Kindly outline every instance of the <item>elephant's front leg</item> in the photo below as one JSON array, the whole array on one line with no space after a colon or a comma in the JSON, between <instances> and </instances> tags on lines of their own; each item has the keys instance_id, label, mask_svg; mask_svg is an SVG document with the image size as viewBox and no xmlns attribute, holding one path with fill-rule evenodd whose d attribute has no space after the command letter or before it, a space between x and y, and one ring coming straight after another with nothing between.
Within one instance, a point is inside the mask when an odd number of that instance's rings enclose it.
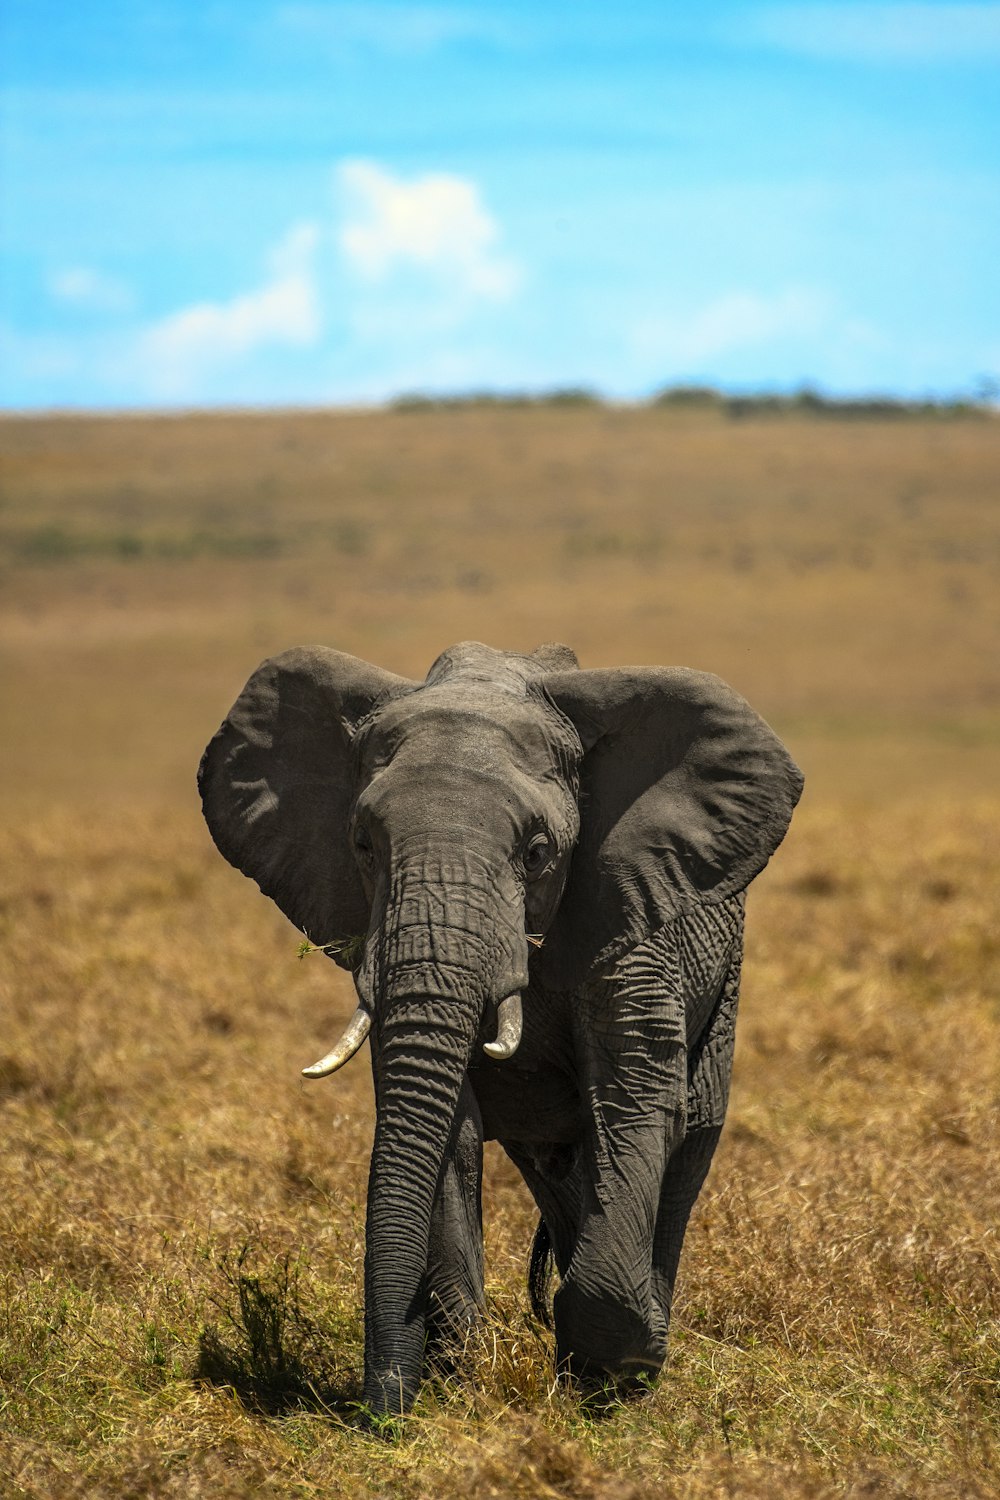
<instances>
[{"instance_id":1,"label":"elephant's front leg","mask_svg":"<svg viewBox=\"0 0 1000 1500\"><path fill-rule=\"evenodd\" d=\"M588 1151L592 1168L586 1176L580 1223L573 1255L553 1304L559 1363L584 1379L628 1381L658 1373L666 1353L667 1317L659 1304L653 1280L653 1246L662 1185L668 1158L685 1131L687 1064L681 1009L664 1004L662 991L654 1010L640 987L608 983L589 998L587 1017L581 1017L581 1045L591 1106Z\"/></svg>"},{"instance_id":2,"label":"elephant's front leg","mask_svg":"<svg viewBox=\"0 0 1000 1500\"><path fill-rule=\"evenodd\" d=\"M737 946L716 1001L695 1042L689 1061L687 1121L685 1138L671 1156L662 1187L653 1251L653 1282L655 1295L669 1320L677 1270L689 1217L709 1170L726 1115L734 1053L736 1018L739 994L741 949Z\"/></svg>"},{"instance_id":3,"label":"elephant's front leg","mask_svg":"<svg viewBox=\"0 0 1000 1500\"><path fill-rule=\"evenodd\" d=\"M484 1277L481 1198L483 1150L483 1133L479 1106L467 1078L460 1093L454 1125L445 1155L432 1212L429 1241L426 1288L427 1322L427 1356L439 1364L450 1360L461 1347L484 1311Z\"/></svg>"}]
</instances>

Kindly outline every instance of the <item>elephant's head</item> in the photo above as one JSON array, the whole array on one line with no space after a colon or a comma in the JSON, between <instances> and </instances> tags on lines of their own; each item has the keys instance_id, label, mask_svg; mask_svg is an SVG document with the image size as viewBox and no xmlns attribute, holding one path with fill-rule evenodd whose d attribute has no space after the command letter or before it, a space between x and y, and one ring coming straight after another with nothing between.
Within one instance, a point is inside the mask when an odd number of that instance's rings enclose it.
<instances>
[{"instance_id":1,"label":"elephant's head","mask_svg":"<svg viewBox=\"0 0 1000 1500\"><path fill-rule=\"evenodd\" d=\"M744 701L716 678L679 669L580 671L569 648L548 645L525 657L466 642L440 656L423 683L399 678L329 648L301 648L260 666L206 751L199 777L206 818L220 851L270 895L297 927L354 971L360 1006L341 1043L307 1074L319 1077L342 1065L373 1029L377 1117L369 1191L366 1268L366 1400L378 1411L410 1406L419 1381L424 1333L422 1293L432 1206L463 1080L478 1046L499 1068L516 1052L521 1032L520 997L532 971L551 989L573 990L690 903L720 901L744 888L777 847L799 794L801 779L780 743Z\"/></svg>"}]
</instances>

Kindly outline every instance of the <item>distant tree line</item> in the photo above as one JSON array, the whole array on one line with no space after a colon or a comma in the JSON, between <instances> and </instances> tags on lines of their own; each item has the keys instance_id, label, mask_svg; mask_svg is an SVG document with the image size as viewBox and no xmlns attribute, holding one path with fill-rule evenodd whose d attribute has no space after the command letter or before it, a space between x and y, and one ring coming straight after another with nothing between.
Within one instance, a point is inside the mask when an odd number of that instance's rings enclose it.
<instances>
[{"instance_id":1,"label":"distant tree line","mask_svg":"<svg viewBox=\"0 0 1000 1500\"><path fill-rule=\"evenodd\" d=\"M807 386L790 393L766 391L731 394L708 385L682 384L667 386L645 400L625 403L630 405L685 410L715 411L732 419L765 415L783 416L812 415L839 419L985 415L997 413L1000 383L984 377L977 385L976 393L948 398L913 400L883 395L831 396ZM575 386L536 392L487 390L450 394L403 393L392 401L389 407L400 412L488 407L599 407L615 405L591 387Z\"/></svg>"},{"instance_id":2,"label":"distant tree line","mask_svg":"<svg viewBox=\"0 0 1000 1500\"><path fill-rule=\"evenodd\" d=\"M507 392L486 390L451 394L432 395L418 392L401 394L390 402L391 409L402 411L492 406L512 407L557 406L601 406L607 404L599 393L584 387L566 387L536 393L512 391Z\"/></svg>"},{"instance_id":3,"label":"distant tree line","mask_svg":"<svg viewBox=\"0 0 1000 1500\"><path fill-rule=\"evenodd\" d=\"M733 418L762 415L816 415L837 418L900 418L939 415L964 415L984 413L995 409L990 393L939 399L912 400L884 395L846 396L828 396L808 386L791 393L761 392L729 394L708 386L677 385L665 388L652 398L651 404L656 406L716 409Z\"/></svg>"}]
</instances>

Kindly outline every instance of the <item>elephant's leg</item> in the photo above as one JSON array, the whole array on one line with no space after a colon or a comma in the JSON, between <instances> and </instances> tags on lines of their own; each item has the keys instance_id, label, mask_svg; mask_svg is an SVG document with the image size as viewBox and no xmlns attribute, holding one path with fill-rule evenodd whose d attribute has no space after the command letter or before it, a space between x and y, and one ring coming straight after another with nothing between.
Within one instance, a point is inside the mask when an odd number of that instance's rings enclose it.
<instances>
[{"instance_id":1,"label":"elephant's leg","mask_svg":"<svg viewBox=\"0 0 1000 1500\"><path fill-rule=\"evenodd\" d=\"M662 1187L654 1237L652 1282L654 1295L665 1321L669 1325L676 1274L689 1217L708 1172L721 1132L721 1126L690 1130L670 1159Z\"/></svg>"},{"instance_id":2,"label":"elephant's leg","mask_svg":"<svg viewBox=\"0 0 1000 1500\"><path fill-rule=\"evenodd\" d=\"M688 1085L687 1033L675 929L667 927L617 961L613 974L577 992L572 1010L574 1047L586 1117L582 1198L578 1231L571 1260L553 1302L558 1360L562 1366L583 1379L627 1385L656 1375L665 1357L667 1321L659 1305L652 1275L654 1237L663 1180L669 1158L685 1132Z\"/></svg>"},{"instance_id":3,"label":"elephant's leg","mask_svg":"<svg viewBox=\"0 0 1000 1500\"><path fill-rule=\"evenodd\" d=\"M479 1321L484 1305L484 1277L481 1198L483 1150L482 1121L475 1096L467 1078L463 1085L433 1207L430 1230L426 1286L427 1300L427 1355L440 1361L460 1349L471 1328Z\"/></svg>"},{"instance_id":4,"label":"elephant's leg","mask_svg":"<svg viewBox=\"0 0 1000 1500\"><path fill-rule=\"evenodd\" d=\"M649 1088L635 1088L638 1057L631 1057L631 1076L618 1099L608 1086L595 1121L604 1127L593 1149L597 1168L586 1180L576 1245L553 1304L560 1365L587 1382L612 1380L621 1387L656 1376L666 1353L667 1321L652 1276L654 1236L663 1178L673 1146L683 1133L686 1085L686 1050L680 1042L656 1047L656 1059L650 1058Z\"/></svg>"},{"instance_id":5,"label":"elephant's leg","mask_svg":"<svg viewBox=\"0 0 1000 1500\"><path fill-rule=\"evenodd\" d=\"M726 1115L733 1058L740 975L740 955L737 951L720 993L689 1060L687 1127L684 1139L672 1153L663 1179L653 1247L653 1287L658 1302L669 1322L678 1263L690 1214L708 1173Z\"/></svg>"},{"instance_id":6,"label":"elephant's leg","mask_svg":"<svg viewBox=\"0 0 1000 1500\"><path fill-rule=\"evenodd\" d=\"M629 1383L641 1377L653 1378L665 1357L666 1323L654 1294L651 1273L656 1194L646 1162L638 1163L631 1183L621 1183L613 1201L604 1206L587 1185L578 1236L570 1263L553 1300L558 1366L586 1381Z\"/></svg>"}]
</instances>

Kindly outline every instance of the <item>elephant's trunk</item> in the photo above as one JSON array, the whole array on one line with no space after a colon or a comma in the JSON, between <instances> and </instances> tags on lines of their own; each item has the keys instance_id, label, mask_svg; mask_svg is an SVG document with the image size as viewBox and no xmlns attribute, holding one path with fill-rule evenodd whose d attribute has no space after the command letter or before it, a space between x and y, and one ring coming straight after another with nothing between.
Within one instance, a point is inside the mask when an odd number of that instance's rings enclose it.
<instances>
[{"instance_id":1,"label":"elephant's trunk","mask_svg":"<svg viewBox=\"0 0 1000 1500\"><path fill-rule=\"evenodd\" d=\"M376 1001L374 1058L377 1120L369 1183L365 1273L366 1326L365 1401L375 1412L397 1414L410 1409L419 1384L425 1333L425 1286L433 1206L463 1084L489 997L524 987L527 949L515 910L484 862L464 851L452 859L421 860L419 867L392 879L383 917L368 943Z\"/></svg>"},{"instance_id":2,"label":"elephant's trunk","mask_svg":"<svg viewBox=\"0 0 1000 1500\"><path fill-rule=\"evenodd\" d=\"M384 1034L377 1066L377 1121L369 1184L365 1269L366 1344L365 1365L365 1401L377 1413L403 1414L410 1409L419 1384L425 1333L425 1280L433 1203L479 1019L473 1014L458 1016L454 1025L444 1027L432 1001L418 997L400 1005L400 1016Z\"/></svg>"}]
</instances>

